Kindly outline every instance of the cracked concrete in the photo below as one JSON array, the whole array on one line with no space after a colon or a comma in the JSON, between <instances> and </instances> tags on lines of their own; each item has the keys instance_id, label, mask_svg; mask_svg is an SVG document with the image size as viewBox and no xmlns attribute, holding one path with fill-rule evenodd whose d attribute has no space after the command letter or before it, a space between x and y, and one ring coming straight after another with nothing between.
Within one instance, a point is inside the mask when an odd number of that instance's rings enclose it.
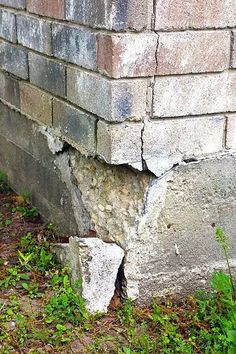
<instances>
[{"instance_id":1,"label":"cracked concrete","mask_svg":"<svg viewBox=\"0 0 236 354\"><path fill-rule=\"evenodd\" d=\"M231 154L231 150L223 150L219 153L199 154L191 155L184 152L185 160L178 160L179 165L175 165L176 159L176 150L173 155L172 165L163 168L163 174L159 178L149 171L141 172L122 166L110 165L97 159L84 156L54 135L52 130L38 127L37 123L31 121L14 111L10 110L0 114L1 124L0 151L4 151L0 160L0 169L8 171L10 181L19 192L29 186L33 204L39 208L45 219L56 223L64 233L79 237L75 244L63 246L62 258L73 259L70 252L74 252L73 269L77 269L78 273L74 272L73 279L82 274L84 278L84 293L89 307L93 312L97 309L105 311L113 295L118 271L122 263L121 295L131 297L141 303L150 301L153 296L162 296L173 293L179 295L195 291L199 287L205 286L212 270L224 267L223 255L214 241L213 225L222 226L230 238L231 254L233 262L236 249L233 241L235 237L236 162L235 155ZM100 257L100 262L95 262L95 269L90 267L89 255L83 269L80 263L81 249L80 242L87 246L85 254L92 254L94 261ZM104 290L107 286L99 275L106 271L110 261L113 269L109 282L109 291ZM95 290L101 288L107 296L93 302L97 291L89 292L90 282ZM214 124L224 129L224 118L214 119ZM188 145L180 140L180 150L182 154ZM105 251L99 257L95 251L100 249L100 244ZM198 151L204 151L204 146L199 143ZM92 232L93 240L84 237ZM9 124L16 129L8 129ZM222 150L222 138L220 144Z\"/></svg>"}]
</instances>

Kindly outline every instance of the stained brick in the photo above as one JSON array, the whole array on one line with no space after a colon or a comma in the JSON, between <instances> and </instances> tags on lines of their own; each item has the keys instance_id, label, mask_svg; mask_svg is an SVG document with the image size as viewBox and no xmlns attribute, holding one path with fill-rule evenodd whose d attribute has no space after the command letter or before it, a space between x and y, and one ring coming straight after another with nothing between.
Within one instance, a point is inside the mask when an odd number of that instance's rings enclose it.
<instances>
[{"instance_id":1,"label":"stained brick","mask_svg":"<svg viewBox=\"0 0 236 354\"><path fill-rule=\"evenodd\" d=\"M46 16L59 19L64 19L65 15L64 9L65 7L64 0L27 0L27 10L30 12L38 14L44 16Z\"/></svg>"},{"instance_id":2,"label":"stained brick","mask_svg":"<svg viewBox=\"0 0 236 354\"><path fill-rule=\"evenodd\" d=\"M165 77L157 77L155 81L154 94L154 116L159 117L170 117L192 115L197 115L209 113L216 113L221 112L236 111L236 74L235 70L230 72L212 74L190 75Z\"/></svg>"},{"instance_id":3,"label":"stained brick","mask_svg":"<svg viewBox=\"0 0 236 354\"><path fill-rule=\"evenodd\" d=\"M103 73L115 78L124 77L153 76L156 71L156 53L158 41L158 37L154 34L98 34L98 48L97 61L98 69Z\"/></svg>"},{"instance_id":4,"label":"stained brick","mask_svg":"<svg viewBox=\"0 0 236 354\"><path fill-rule=\"evenodd\" d=\"M12 105L18 108L20 108L20 96L19 81L16 80L9 75L0 71L0 98L1 98Z\"/></svg>"},{"instance_id":5,"label":"stained brick","mask_svg":"<svg viewBox=\"0 0 236 354\"><path fill-rule=\"evenodd\" d=\"M231 62L231 66L232 68L236 68L236 31L232 31L232 49Z\"/></svg>"},{"instance_id":6,"label":"stained brick","mask_svg":"<svg viewBox=\"0 0 236 354\"><path fill-rule=\"evenodd\" d=\"M96 118L91 115L84 112L68 104L54 98L53 103L53 127L59 130L60 134L65 138L73 145L75 146L83 153L91 155L94 155L96 150Z\"/></svg>"},{"instance_id":7,"label":"stained brick","mask_svg":"<svg viewBox=\"0 0 236 354\"><path fill-rule=\"evenodd\" d=\"M96 37L94 33L89 30L85 29L61 25L59 24L53 24L53 56L57 57L79 65L89 69L96 69Z\"/></svg>"},{"instance_id":8,"label":"stained brick","mask_svg":"<svg viewBox=\"0 0 236 354\"><path fill-rule=\"evenodd\" d=\"M24 46L46 54L50 55L52 51L51 46L51 26L50 22L35 18L36 17L17 15L17 30L18 42Z\"/></svg>"},{"instance_id":9,"label":"stained brick","mask_svg":"<svg viewBox=\"0 0 236 354\"><path fill-rule=\"evenodd\" d=\"M11 42L16 43L16 19L15 14L14 14L11 12L3 10L0 10L0 37L1 37Z\"/></svg>"},{"instance_id":10,"label":"stained brick","mask_svg":"<svg viewBox=\"0 0 236 354\"><path fill-rule=\"evenodd\" d=\"M21 82L20 85L20 94L21 108L22 112L28 115L33 119L43 123L47 125L52 125L52 97L47 93L29 84Z\"/></svg>"},{"instance_id":11,"label":"stained brick","mask_svg":"<svg viewBox=\"0 0 236 354\"><path fill-rule=\"evenodd\" d=\"M146 115L146 104L147 82L145 79L116 81L117 80L110 80L96 74L86 72L82 70L73 68L68 68L67 73L67 80L68 84L67 89L67 96L69 100L80 107L109 121L123 121L127 119L134 119L138 120Z\"/></svg>"},{"instance_id":12,"label":"stained brick","mask_svg":"<svg viewBox=\"0 0 236 354\"><path fill-rule=\"evenodd\" d=\"M157 55L157 63L158 61L157 74L159 75L178 74L222 71L229 67L230 55L230 32L226 31L188 31L186 32L160 33L159 36L159 43Z\"/></svg>"},{"instance_id":13,"label":"stained brick","mask_svg":"<svg viewBox=\"0 0 236 354\"><path fill-rule=\"evenodd\" d=\"M29 53L29 68L30 82L41 88L46 90L59 96L65 97L65 67L63 64L59 63L54 60L48 59L42 56L38 55L34 53Z\"/></svg>"},{"instance_id":14,"label":"stained brick","mask_svg":"<svg viewBox=\"0 0 236 354\"><path fill-rule=\"evenodd\" d=\"M9 44L5 42L0 42L0 67L5 70L21 78L26 79L28 78L28 57L27 52L23 49L22 49L17 46Z\"/></svg>"},{"instance_id":15,"label":"stained brick","mask_svg":"<svg viewBox=\"0 0 236 354\"><path fill-rule=\"evenodd\" d=\"M0 0L0 5L3 5L19 9L25 9L26 4L26 0Z\"/></svg>"},{"instance_id":16,"label":"stained brick","mask_svg":"<svg viewBox=\"0 0 236 354\"><path fill-rule=\"evenodd\" d=\"M186 1L180 0L157 0L155 8L156 17L155 24L156 30L165 29L163 30L195 28L224 28L229 26L232 27L236 25L236 2L231 0L216 0L212 1L200 0L190 0Z\"/></svg>"},{"instance_id":17,"label":"stained brick","mask_svg":"<svg viewBox=\"0 0 236 354\"><path fill-rule=\"evenodd\" d=\"M92 0L88 1L82 0L68 0L66 4L66 19L72 21L88 25L92 27L104 28L118 30L125 30L129 29L140 30L147 27L150 27L151 19L151 12L153 7L152 0L115 0L117 1L109 0L106 1L102 0Z\"/></svg>"}]
</instances>

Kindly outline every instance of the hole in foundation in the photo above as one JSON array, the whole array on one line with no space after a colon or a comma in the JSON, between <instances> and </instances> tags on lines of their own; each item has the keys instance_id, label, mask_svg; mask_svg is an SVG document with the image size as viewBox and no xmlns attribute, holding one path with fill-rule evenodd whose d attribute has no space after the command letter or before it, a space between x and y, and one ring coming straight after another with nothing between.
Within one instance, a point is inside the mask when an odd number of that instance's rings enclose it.
<instances>
[{"instance_id":1,"label":"hole in foundation","mask_svg":"<svg viewBox=\"0 0 236 354\"><path fill-rule=\"evenodd\" d=\"M127 283L125 278L124 267L124 263L125 259L123 258L122 262L118 270L117 276L115 284L115 291L113 296L111 300L109 308L114 309L118 307L127 297L127 293L126 288Z\"/></svg>"}]
</instances>

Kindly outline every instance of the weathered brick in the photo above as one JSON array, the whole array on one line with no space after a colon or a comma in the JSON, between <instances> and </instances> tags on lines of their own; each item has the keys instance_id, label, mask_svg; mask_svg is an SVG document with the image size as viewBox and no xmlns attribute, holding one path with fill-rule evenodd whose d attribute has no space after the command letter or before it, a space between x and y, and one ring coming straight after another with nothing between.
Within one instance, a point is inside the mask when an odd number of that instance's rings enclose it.
<instances>
[{"instance_id":1,"label":"weathered brick","mask_svg":"<svg viewBox=\"0 0 236 354\"><path fill-rule=\"evenodd\" d=\"M97 38L98 42L98 48L97 61L98 69L103 73L115 78L124 77L153 76L156 71L156 53L158 41L158 37L154 34L98 34Z\"/></svg>"},{"instance_id":2,"label":"weathered brick","mask_svg":"<svg viewBox=\"0 0 236 354\"><path fill-rule=\"evenodd\" d=\"M19 9L25 9L26 4L26 0L0 0L0 5L8 6L11 7Z\"/></svg>"},{"instance_id":3,"label":"weathered brick","mask_svg":"<svg viewBox=\"0 0 236 354\"><path fill-rule=\"evenodd\" d=\"M59 96L65 97L65 67L63 64L59 63L54 60L48 59L42 56L38 55L34 53L29 53L29 68L30 82L41 88L46 90Z\"/></svg>"},{"instance_id":4,"label":"weathered brick","mask_svg":"<svg viewBox=\"0 0 236 354\"><path fill-rule=\"evenodd\" d=\"M226 133L226 148L229 149L236 149L236 114L227 114L226 120L227 118Z\"/></svg>"},{"instance_id":5,"label":"weathered brick","mask_svg":"<svg viewBox=\"0 0 236 354\"><path fill-rule=\"evenodd\" d=\"M28 56L27 52L23 49L22 49L17 46L9 44L5 42L0 42L0 67L5 70L21 78L26 79L28 78Z\"/></svg>"},{"instance_id":6,"label":"weathered brick","mask_svg":"<svg viewBox=\"0 0 236 354\"><path fill-rule=\"evenodd\" d=\"M219 116L213 117L207 116L203 117L199 117L176 119L158 120L156 121L146 122L143 133L143 157L147 165L149 170L159 176L171 168L176 164L180 163L186 159L200 157L221 151L223 147L222 145L223 141L225 117Z\"/></svg>"},{"instance_id":7,"label":"weathered brick","mask_svg":"<svg viewBox=\"0 0 236 354\"><path fill-rule=\"evenodd\" d=\"M117 1L109 0L106 1L102 0L92 0L88 1L82 0L68 0L66 4L66 19L72 21L73 21L93 27L104 28L118 30L125 30L129 29L140 30L144 28L150 27L151 19L152 0L115 0Z\"/></svg>"},{"instance_id":8,"label":"weathered brick","mask_svg":"<svg viewBox=\"0 0 236 354\"><path fill-rule=\"evenodd\" d=\"M146 115L146 102L147 80L125 80L121 81L105 79L105 78L97 74L89 73L79 69L73 68L67 68L67 96L69 100L80 107L109 121L123 121L127 119L134 119L138 120Z\"/></svg>"},{"instance_id":9,"label":"weathered brick","mask_svg":"<svg viewBox=\"0 0 236 354\"><path fill-rule=\"evenodd\" d=\"M50 55L52 51L51 40L51 23L34 17L30 16L17 15L17 32L18 42L22 45L40 52L46 53L46 54Z\"/></svg>"},{"instance_id":10,"label":"weathered brick","mask_svg":"<svg viewBox=\"0 0 236 354\"><path fill-rule=\"evenodd\" d=\"M159 43L157 55L157 63L158 61L157 74L160 75L193 73L221 71L229 67L230 53L230 32L226 31L188 31L186 32L160 33L159 36Z\"/></svg>"},{"instance_id":11,"label":"weathered brick","mask_svg":"<svg viewBox=\"0 0 236 354\"><path fill-rule=\"evenodd\" d=\"M59 19L64 19L65 15L65 10L64 12L65 5L65 1L63 0L27 0L27 10L30 12L38 14L44 16L46 16Z\"/></svg>"},{"instance_id":12,"label":"weathered brick","mask_svg":"<svg viewBox=\"0 0 236 354\"><path fill-rule=\"evenodd\" d=\"M230 63L232 68L236 68L236 31L232 31L232 48L231 63Z\"/></svg>"},{"instance_id":13,"label":"weathered brick","mask_svg":"<svg viewBox=\"0 0 236 354\"><path fill-rule=\"evenodd\" d=\"M142 123L132 122L124 122L120 124L111 124L101 121L98 122L97 143L97 151L100 156L107 162L113 164L126 164L133 165L136 169L142 170L141 147L141 132L143 127Z\"/></svg>"},{"instance_id":14,"label":"weathered brick","mask_svg":"<svg viewBox=\"0 0 236 354\"><path fill-rule=\"evenodd\" d=\"M11 12L0 9L0 37L1 37L11 42L16 43L16 15Z\"/></svg>"},{"instance_id":15,"label":"weathered brick","mask_svg":"<svg viewBox=\"0 0 236 354\"><path fill-rule=\"evenodd\" d=\"M155 81L154 94L154 116L159 117L168 117L192 115L196 115L221 112L236 111L236 72L234 71L212 74L191 75L164 77L157 77Z\"/></svg>"},{"instance_id":16,"label":"weathered brick","mask_svg":"<svg viewBox=\"0 0 236 354\"><path fill-rule=\"evenodd\" d=\"M212 1L200 0L190 0L186 1L180 0L156 0L155 12L156 16L155 24L156 30L165 29L163 30L195 28L224 28L229 26L232 27L236 25L236 2L231 0L216 0Z\"/></svg>"},{"instance_id":17,"label":"weathered brick","mask_svg":"<svg viewBox=\"0 0 236 354\"><path fill-rule=\"evenodd\" d=\"M52 34L53 38L53 56L57 57L84 67L90 69L96 69L96 37L94 33L89 30L82 28L71 27L58 24L53 24Z\"/></svg>"},{"instance_id":18,"label":"weathered brick","mask_svg":"<svg viewBox=\"0 0 236 354\"><path fill-rule=\"evenodd\" d=\"M29 115L33 119L43 123L47 125L52 125L52 97L47 93L29 84L21 82L20 85L20 92L21 110L23 113Z\"/></svg>"},{"instance_id":19,"label":"weathered brick","mask_svg":"<svg viewBox=\"0 0 236 354\"><path fill-rule=\"evenodd\" d=\"M12 105L18 108L20 108L20 96L19 81L16 80L9 75L0 71L0 98L1 98Z\"/></svg>"},{"instance_id":20,"label":"weathered brick","mask_svg":"<svg viewBox=\"0 0 236 354\"><path fill-rule=\"evenodd\" d=\"M76 147L83 153L91 155L94 155L96 151L96 118L66 103L56 99L53 99L53 127L59 130L59 131L63 136L69 142Z\"/></svg>"}]
</instances>

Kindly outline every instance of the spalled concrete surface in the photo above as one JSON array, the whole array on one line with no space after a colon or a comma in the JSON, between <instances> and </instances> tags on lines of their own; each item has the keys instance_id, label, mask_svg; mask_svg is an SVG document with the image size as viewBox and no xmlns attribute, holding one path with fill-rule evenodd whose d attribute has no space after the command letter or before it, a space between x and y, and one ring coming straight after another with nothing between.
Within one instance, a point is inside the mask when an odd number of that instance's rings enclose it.
<instances>
[{"instance_id":1,"label":"spalled concrete surface","mask_svg":"<svg viewBox=\"0 0 236 354\"><path fill-rule=\"evenodd\" d=\"M79 280L82 280L81 294L86 301L86 307L93 313L98 312L106 312L113 296L115 291L115 283L117 278L118 270L124 256L124 251L118 245L106 243L97 238L85 238L71 237L69 243L70 244L57 245L53 246L54 251L61 262L69 267L73 283Z\"/></svg>"}]
</instances>

